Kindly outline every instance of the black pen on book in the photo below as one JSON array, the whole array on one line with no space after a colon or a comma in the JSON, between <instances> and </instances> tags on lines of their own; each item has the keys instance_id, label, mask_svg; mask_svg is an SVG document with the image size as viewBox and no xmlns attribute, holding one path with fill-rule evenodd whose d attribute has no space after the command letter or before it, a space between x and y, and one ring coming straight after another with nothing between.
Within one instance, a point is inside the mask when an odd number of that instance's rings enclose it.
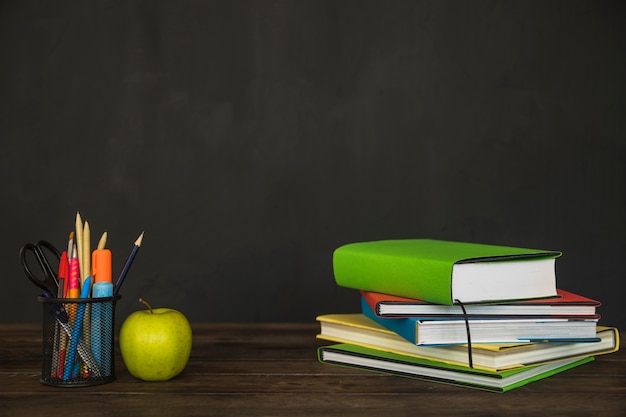
<instances>
[{"instance_id":1,"label":"black pen on book","mask_svg":"<svg viewBox=\"0 0 626 417\"><path fill-rule=\"evenodd\" d=\"M130 254L126 261L126 262L118 278L114 287L113 294L117 295L132 264L140 248L144 234L144 232L142 232L135 242Z\"/></svg>"}]
</instances>

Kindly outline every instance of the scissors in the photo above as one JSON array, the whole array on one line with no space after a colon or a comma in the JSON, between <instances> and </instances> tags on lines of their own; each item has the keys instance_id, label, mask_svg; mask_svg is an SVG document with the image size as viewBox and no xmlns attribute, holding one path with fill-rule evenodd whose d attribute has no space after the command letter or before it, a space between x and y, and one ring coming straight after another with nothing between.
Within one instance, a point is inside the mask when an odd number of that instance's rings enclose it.
<instances>
[{"instance_id":1,"label":"scissors","mask_svg":"<svg viewBox=\"0 0 626 417\"><path fill-rule=\"evenodd\" d=\"M25 273L31 282L40 288L44 290L44 296L49 297L53 297L57 295L58 289L57 270L52 265L59 265L61 256L61 252L53 245L49 241L41 240L35 243L28 243L23 246L20 251L20 261ZM39 267L41 274L34 273L29 265L26 253L33 253ZM56 262L51 264L48 256L54 256Z\"/></svg>"}]
</instances>

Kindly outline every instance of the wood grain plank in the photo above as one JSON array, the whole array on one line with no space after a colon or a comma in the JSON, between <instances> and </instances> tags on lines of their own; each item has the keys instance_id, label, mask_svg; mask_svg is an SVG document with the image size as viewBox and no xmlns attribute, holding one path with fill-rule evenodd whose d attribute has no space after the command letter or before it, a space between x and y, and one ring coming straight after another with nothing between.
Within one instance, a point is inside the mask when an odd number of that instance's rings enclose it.
<instances>
[{"instance_id":1,"label":"wood grain plank","mask_svg":"<svg viewBox=\"0 0 626 417\"><path fill-rule=\"evenodd\" d=\"M222 323L218 324L193 324L194 344L188 366L181 375L171 381L148 383L133 378L126 370L118 352L116 356L116 381L104 385L71 389L49 387L39 383L41 344L40 328L35 324L18 324L0 325L0 416L32 416L49 415L51 411L73 403L73 413L83 416L193 416L232 415L297 416L406 415L437 415L490 416L515 415L552 416L557 405L559 414L571 416L585 416L601 413L608 417L626 415L626 355L622 351L609 355L599 356L595 361L504 394L497 394L442 384L322 364L317 361L316 348L326 343L315 338L318 328L316 323L296 324L280 323L264 324Z\"/></svg>"}]
</instances>

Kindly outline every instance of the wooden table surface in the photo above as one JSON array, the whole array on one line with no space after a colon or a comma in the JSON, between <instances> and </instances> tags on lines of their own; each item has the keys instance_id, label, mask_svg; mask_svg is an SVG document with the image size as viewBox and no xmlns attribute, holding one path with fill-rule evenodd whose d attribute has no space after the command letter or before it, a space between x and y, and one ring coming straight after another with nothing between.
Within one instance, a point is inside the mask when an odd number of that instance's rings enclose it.
<instances>
[{"instance_id":1,"label":"wooden table surface","mask_svg":"<svg viewBox=\"0 0 626 417\"><path fill-rule=\"evenodd\" d=\"M485 392L471 389L320 364L316 356L316 347L328 343L315 338L319 327L317 323L300 324L193 324L194 342L190 361L181 375L168 382L142 382L132 377L125 368L116 345L116 381L104 385L78 388L56 388L40 384L41 329L39 324L0 324L0 416L113 416L117 417L154 416L367 416L506 416L517 415L540 416L626 416L626 355L623 351L598 357L596 361L503 394Z\"/></svg>"}]
</instances>

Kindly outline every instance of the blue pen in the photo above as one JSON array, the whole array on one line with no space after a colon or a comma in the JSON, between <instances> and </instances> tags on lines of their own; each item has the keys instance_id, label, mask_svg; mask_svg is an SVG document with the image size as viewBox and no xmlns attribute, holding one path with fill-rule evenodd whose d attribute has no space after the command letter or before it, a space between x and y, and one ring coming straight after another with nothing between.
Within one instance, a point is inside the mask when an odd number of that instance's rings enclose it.
<instances>
[{"instance_id":1,"label":"blue pen","mask_svg":"<svg viewBox=\"0 0 626 417\"><path fill-rule=\"evenodd\" d=\"M101 376L100 370L94 358L89 349L85 344L82 339L79 339L77 348L78 354L91 370L94 376ZM50 312L55 318L70 339L72 335L72 329L69 318L65 310L62 306L58 308L52 308Z\"/></svg>"},{"instance_id":2,"label":"blue pen","mask_svg":"<svg viewBox=\"0 0 626 417\"><path fill-rule=\"evenodd\" d=\"M69 345L68 352L64 369L63 376L63 381L69 381L74 367L74 363L83 326L84 314L85 316L86 303L78 303L77 312ZM89 275L85 280L82 287L80 298L86 298L88 297L91 285L91 278Z\"/></svg>"}]
</instances>

